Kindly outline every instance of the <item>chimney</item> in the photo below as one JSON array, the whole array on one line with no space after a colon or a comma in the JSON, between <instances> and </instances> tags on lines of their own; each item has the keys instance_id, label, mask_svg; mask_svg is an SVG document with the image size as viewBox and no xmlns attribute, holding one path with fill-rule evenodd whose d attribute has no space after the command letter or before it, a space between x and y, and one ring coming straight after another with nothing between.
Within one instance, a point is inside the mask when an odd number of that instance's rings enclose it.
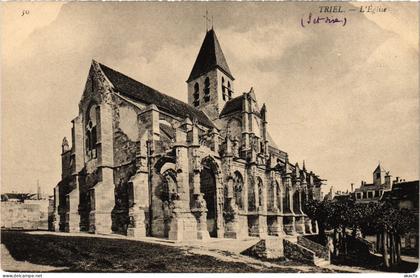
<instances>
[{"instance_id":1,"label":"chimney","mask_svg":"<svg viewBox=\"0 0 420 278\"><path fill-rule=\"evenodd\" d=\"M40 200L41 198L41 189L39 184L39 180L37 180L37 199Z\"/></svg>"},{"instance_id":2,"label":"chimney","mask_svg":"<svg viewBox=\"0 0 420 278\"><path fill-rule=\"evenodd\" d=\"M387 172L385 178L385 185L389 187L390 185L391 187L391 178L392 176L388 173L390 172Z\"/></svg>"},{"instance_id":3,"label":"chimney","mask_svg":"<svg viewBox=\"0 0 420 278\"><path fill-rule=\"evenodd\" d=\"M354 190L354 183L351 183L351 192L355 191Z\"/></svg>"}]
</instances>

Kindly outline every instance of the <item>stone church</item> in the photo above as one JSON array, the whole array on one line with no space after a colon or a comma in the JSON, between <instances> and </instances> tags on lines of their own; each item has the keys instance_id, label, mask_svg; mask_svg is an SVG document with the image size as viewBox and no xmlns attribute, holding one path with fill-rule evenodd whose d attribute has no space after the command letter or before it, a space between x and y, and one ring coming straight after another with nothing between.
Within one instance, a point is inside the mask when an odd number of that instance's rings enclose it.
<instances>
[{"instance_id":1,"label":"stone church","mask_svg":"<svg viewBox=\"0 0 420 278\"><path fill-rule=\"evenodd\" d=\"M207 32L187 81L188 104L158 91L100 63L93 60L80 103L78 116L72 120L71 143L64 137L62 144L62 178L54 190L54 214L52 227L57 231L98 233L103 234L116 233L134 237L148 236L166 238L177 241L198 239L202 241L211 237L240 239L251 236L262 237L317 233L317 224L304 214L302 207L306 200L320 197L320 189L324 181L313 172L290 162L287 153L279 149L270 135L268 111L265 105L260 106L253 88L243 93L236 92L234 88L235 79L227 63L214 30Z\"/></svg>"}]
</instances>

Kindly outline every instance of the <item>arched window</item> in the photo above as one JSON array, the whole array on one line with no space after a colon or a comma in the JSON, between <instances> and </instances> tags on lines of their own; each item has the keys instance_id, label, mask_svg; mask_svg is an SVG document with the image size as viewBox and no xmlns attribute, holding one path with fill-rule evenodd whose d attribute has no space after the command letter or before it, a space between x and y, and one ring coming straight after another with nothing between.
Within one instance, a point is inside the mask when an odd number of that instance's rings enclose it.
<instances>
[{"instance_id":1,"label":"arched window","mask_svg":"<svg viewBox=\"0 0 420 278\"><path fill-rule=\"evenodd\" d=\"M263 183L261 179L262 178L258 178L258 203L259 207L262 207L263 205L264 192Z\"/></svg>"},{"instance_id":2,"label":"arched window","mask_svg":"<svg viewBox=\"0 0 420 278\"><path fill-rule=\"evenodd\" d=\"M97 156L96 148L97 140L97 106L93 105L92 105L87 112L86 116L85 125L85 144L86 156L90 159L96 158Z\"/></svg>"},{"instance_id":3,"label":"arched window","mask_svg":"<svg viewBox=\"0 0 420 278\"><path fill-rule=\"evenodd\" d=\"M195 83L194 88L194 92L193 96L194 100L193 103L195 107L196 105L196 108L199 104L199 84L197 83Z\"/></svg>"},{"instance_id":4,"label":"arched window","mask_svg":"<svg viewBox=\"0 0 420 278\"><path fill-rule=\"evenodd\" d=\"M226 99L226 95L225 80L223 76L221 80L222 80L221 89L222 87L222 95L224 102Z\"/></svg>"},{"instance_id":5,"label":"arched window","mask_svg":"<svg viewBox=\"0 0 420 278\"><path fill-rule=\"evenodd\" d=\"M256 207L255 193L254 184L255 182L253 178L251 176L248 180L248 211L255 211Z\"/></svg>"},{"instance_id":6,"label":"arched window","mask_svg":"<svg viewBox=\"0 0 420 278\"><path fill-rule=\"evenodd\" d=\"M283 191L282 193L282 189L279 183L278 182L277 180L275 183L276 188L276 192L277 208L280 210L278 211L282 211L282 204L281 206Z\"/></svg>"},{"instance_id":7,"label":"arched window","mask_svg":"<svg viewBox=\"0 0 420 278\"><path fill-rule=\"evenodd\" d=\"M299 213L300 207L300 202L299 197L300 193L299 190L295 190L293 194L293 212L295 213Z\"/></svg>"},{"instance_id":8,"label":"arched window","mask_svg":"<svg viewBox=\"0 0 420 278\"><path fill-rule=\"evenodd\" d=\"M283 193L283 212L290 212L290 191L289 187L286 187L284 192Z\"/></svg>"},{"instance_id":9,"label":"arched window","mask_svg":"<svg viewBox=\"0 0 420 278\"><path fill-rule=\"evenodd\" d=\"M243 179L241 174L237 171L234 174L234 196L236 204L241 211L243 208Z\"/></svg>"},{"instance_id":10,"label":"arched window","mask_svg":"<svg viewBox=\"0 0 420 278\"><path fill-rule=\"evenodd\" d=\"M274 209L274 202L275 198L274 193L274 188L276 185L276 183L275 182L271 182L267 187L267 209L270 211Z\"/></svg>"},{"instance_id":11,"label":"arched window","mask_svg":"<svg viewBox=\"0 0 420 278\"><path fill-rule=\"evenodd\" d=\"M232 93L230 81L228 81L227 85L228 83L228 99L230 100L232 97Z\"/></svg>"},{"instance_id":12,"label":"arched window","mask_svg":"<svg viewBox=\"0 0 420 278\"><path fill-rule=\"evenodd\" d=\"M204 85L204 101L207 102L210 100L210 81L208 76L205 80Z\"/></svg>"}]
</instances>

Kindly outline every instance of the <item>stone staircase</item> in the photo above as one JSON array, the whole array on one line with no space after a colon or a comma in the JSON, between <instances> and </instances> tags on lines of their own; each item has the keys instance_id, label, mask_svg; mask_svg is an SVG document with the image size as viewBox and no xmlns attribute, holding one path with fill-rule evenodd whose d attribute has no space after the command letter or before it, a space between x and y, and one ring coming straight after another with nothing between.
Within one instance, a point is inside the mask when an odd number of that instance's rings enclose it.
<instances>
[{"instance_id":1,"label":"stone staircase","mask_svg":"<svg viewBox=\"0 0 420 278\"><path fill-rule=\"evenodd\" d=\"M273 259L280 258L285 258L321 267L326 266L330 264L330 256L328 248L308 239L302 235L292 236L287 236L282 237L268 237L264 239L261 239L254 245L240 253L255 257Z\"/></svg>"},{"instance_id":2,"label":"stone staircase","mask_svg":"<svg viewBox=\"0 0 420 278\"><path fill-rule=\"evenodd\" d=\"M284 241L284 253L285 257L291 259L305 262L313 264L317 266L325 266L330 264L330 255L329 251L327 247L313 241L309 239L302 235L297 235L293 241L285 238Z\"/></svg>"}]
</instances>

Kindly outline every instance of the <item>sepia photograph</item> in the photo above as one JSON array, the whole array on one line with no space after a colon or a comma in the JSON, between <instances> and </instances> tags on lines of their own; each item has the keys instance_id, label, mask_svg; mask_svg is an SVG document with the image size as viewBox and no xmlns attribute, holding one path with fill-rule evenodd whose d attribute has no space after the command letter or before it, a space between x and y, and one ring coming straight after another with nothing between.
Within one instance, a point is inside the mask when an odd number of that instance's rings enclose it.
<instances>
[{"instance_id":1,"label":"sepia photograph","mask_svg":"<svg viewBox=\"0 0 420 278\"><path fill-rule=\"evenodd\" d=\"M1 153L1 277L31 278L68 273L123 276L129 273L236 273L249 276L258 273L278 273L331 275L392 273L400 277L417 278L419 257L419 2L227 2L143 2L139 1L39 2L1 2L0 33Z\"/></svg>"}]
</instances>

